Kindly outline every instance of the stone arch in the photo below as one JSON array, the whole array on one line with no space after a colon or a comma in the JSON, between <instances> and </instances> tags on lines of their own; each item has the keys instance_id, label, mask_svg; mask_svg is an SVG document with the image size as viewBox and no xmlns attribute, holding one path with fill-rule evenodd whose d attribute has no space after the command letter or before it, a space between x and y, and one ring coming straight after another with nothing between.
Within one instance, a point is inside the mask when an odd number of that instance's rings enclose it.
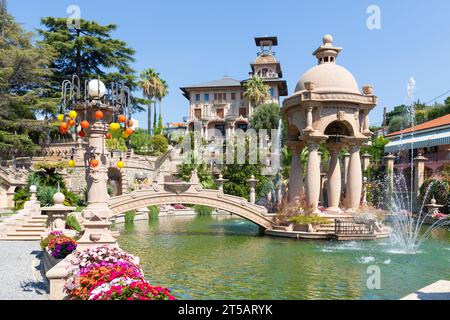
<instances>
[{"instance_id":1,"label":"stone arch","mask_svg":"<svg viewBox=\"0 0 450 320\"><path fill-rule=\"evenodd\" d=\"M122 174L120 170L117 168L111 167L109 168L108 169L108 184L112 189L112 195L110 196L118 196L122 195L123 191L122 188Z\"/></svg>"},{"instance_id":2,"label":"stone arch","mask_svg":"<svg viewBox=\"0 0 450 320\"><path fill-rule=\"evenodd\" d=\"M359 132L359 127L357 126L357 122L353 117L346 113L343 113L339 115L335 114L326 116L320 118L317 123L315 129L320 133L325 134L327 128L334 123L339 123L343 127L345 126L350 133L352 137L358 136L359 138L361 135Z\"/></svg>"},{"instance_id":3,"label":"stone arch","mask_svg":"<svg viewBox=\"0 0 450 320\"><path fill-rule=\"evenodd\" d=\"M109 198L108 205L112 212L112 218L130 210L135 210L152 205L161 205L177 203L203 205L224 210L232 213L240 217L250 221L260 226L265 229L272 229L273 223L270 218L265 216L267 209L258 205L250 203L246 199L225 194L217 190L200 189L196 186L184 192L180 193L159 189L163 186L157 185L152 189L140 190L120 196Z\"/></svg>"},{"instance_id":4,"label":"stone arch","mask_svg":"<svg viewBox=\"0 0 450 320\"><path fill-rule=\"evenodd\" d=\"M346 121L341 121L337 120L332 122L325 128L324 133L325 135L332 136L338 135L343 136L354 136L353 128L352 127L350 123Z\"/></svg>"}]
</instances>

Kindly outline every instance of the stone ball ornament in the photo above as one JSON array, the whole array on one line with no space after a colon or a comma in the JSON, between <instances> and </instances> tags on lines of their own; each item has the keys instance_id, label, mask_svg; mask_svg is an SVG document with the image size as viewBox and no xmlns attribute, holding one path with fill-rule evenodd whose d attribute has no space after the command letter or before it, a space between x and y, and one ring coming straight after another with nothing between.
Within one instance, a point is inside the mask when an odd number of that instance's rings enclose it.
<instances>
[{"instance_id":1,"label":"stone ball ornament","mask_svg":"<svg viewBox=\"0 0 450 320\"><path fill-rule=\"evenodd\" d=\"M53 195L53 200L56 206L58 204L63 204L64 200L65 202L65 197L63 193L59 192L58 192Z\"/></svg>"},{"instance_id":2,"label":"stone ball ornament","mask_svg":"<svg viewBox=\"0 0 450 320\"><path fill-rule=\"evenodd\" d=\"M99 99L103 98L107 91L105 84L101 81L96 79L92 80L90 80L88 84L88 91L89 97L95 99Z\"/></svg>"},{"instance_id":3,"label":"stone ball ornament","mask_svg":"<svg viewBox=\"0 0 450 320\"><path fill-rule=\"evenodd\" d=\"M29 191L33 193L37 192L37 188L36 185L31 185L29 189L31 190Z\"/></svg>"}]
</instances>

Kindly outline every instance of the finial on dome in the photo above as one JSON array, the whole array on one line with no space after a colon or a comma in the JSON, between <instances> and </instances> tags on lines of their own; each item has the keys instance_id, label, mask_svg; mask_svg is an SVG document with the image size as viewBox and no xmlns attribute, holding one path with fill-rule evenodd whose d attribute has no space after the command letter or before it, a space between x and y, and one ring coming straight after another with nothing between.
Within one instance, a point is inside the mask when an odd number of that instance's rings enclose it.
<instances>
[{"instance_id":1,"label":"finial on dome","mask_svg":"<svg viewBox=\"0 0 450 320\"><path fill-rule=\"evenodd\" d=\"M323 44L326 45L331 45L333 41L333 39L332 35L328 34L326 34L325 36L324 34L323 40Z\"/></svg>"}]
</instances>

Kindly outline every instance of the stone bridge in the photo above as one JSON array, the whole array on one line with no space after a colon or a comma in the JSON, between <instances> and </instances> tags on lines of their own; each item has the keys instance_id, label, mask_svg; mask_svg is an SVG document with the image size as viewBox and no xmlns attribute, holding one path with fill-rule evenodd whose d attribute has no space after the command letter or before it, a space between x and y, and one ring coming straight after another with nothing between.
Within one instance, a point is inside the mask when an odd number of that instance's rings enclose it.
<instances>
[{"instance_id":1,"label":"stone bridge","mask_svg":"<svg viewBox=\"0 0 450 320\"><path fill-rule=\"evenodd\" d=\"M225 194L220 190L203 189L195 172L194 172L190 182L168 182L164 181L163 177L158 177L158 181L145 189L135 191L131 193L110 198L107 204L112 211L112 217L131 210L135 210L152 205L177 204L176 203L197 205L203 205L224 210L234 214L252 222L265 229L272 229L273 223L272 218L267 216L267 209L263 207L249 202L243 198Z\"/></svg>"}]
</instances>

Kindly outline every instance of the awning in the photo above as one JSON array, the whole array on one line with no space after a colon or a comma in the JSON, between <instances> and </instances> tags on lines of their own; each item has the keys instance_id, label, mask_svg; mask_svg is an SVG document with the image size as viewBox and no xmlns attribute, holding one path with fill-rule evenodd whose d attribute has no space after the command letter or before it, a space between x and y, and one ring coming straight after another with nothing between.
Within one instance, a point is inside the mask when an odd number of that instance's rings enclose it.
<instances>
[{"instance_id":1,"label":"awning","mask_svg":"<svg viewBox=\"0 0 450 320\"><path fill-rule=\"evenodd\" d=\"M450 145L450 132L442 132L440 133L431 134L425 135L420 135L397 140L389 143L385 146L385 152L388 153L393 152L397 152L403 150L407 150L412 147L413 149L430 147L442 145Z\"/></svg>"}]
</instances>

